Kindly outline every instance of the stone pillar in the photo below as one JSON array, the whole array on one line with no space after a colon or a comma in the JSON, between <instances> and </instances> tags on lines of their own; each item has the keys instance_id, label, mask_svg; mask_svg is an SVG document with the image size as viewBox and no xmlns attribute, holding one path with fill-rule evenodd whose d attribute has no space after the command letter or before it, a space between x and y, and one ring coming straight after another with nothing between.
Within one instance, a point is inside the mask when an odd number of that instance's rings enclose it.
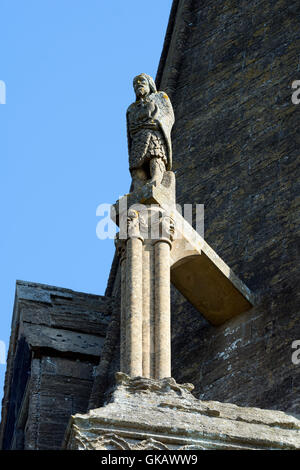
<instances>
[{"instance_id":1,"label":"stone pillar","mask_svg":"<svg viewBox=\"0 0 300 470\"><path fill-rule=\"evenodd\" d=\"M152 304L151 300L152 288L152 282L153 282L151 274L152 256L152 247L150 243L145 244L143 254L143 321L142 334L143 342L142 340L143 361L142 359L143 367L143 377L151 377L151 314Z\"/></svg>"},{"instance_id":2,"label":"stone pillar","mask_svg":"<svg viewBox=\"0 0 300 470\"><path fill-rule=\"evenodd\" d=\"M143 301L143 272L142 268L143 254L143 240L139 232L139 221L137 211L128 211L128 237L126 248L126 307L127 311L126 318L126 337L127 361L128 374L133 377L143 375L142 362L142 337L143 333L142 329Z\"/></svg>"},{"instance_id":3,"label":"stone pillar","mask_svg":"<svg viewBox=\"0 0 300 470\"><path fill-rule=\"evenodd\" d=\"M121 280L121 301L120 324L120 368L121 372L128 373L127 355L126 348L126 334L127 312L127 304L126 281L126 241L122 240L116 239L116 245L120 258Z\"/></svg>"},{"instance_id":4,"label":"stone pillar","mask_svg":"<svg viewBox=\"0 0 300 470\"><path fill-rule=\"evenodd\" d=\"M170 245L168 240L160 240L155 243L154 249L155 247L155 378L159 379L166 377L171 377L171 342L170 319Z\"/></svg>"},{"instance_id":5,"label":"stone pillar","mask_svg":"<svg viewBox=\"0 0 300 470\"><path fill-rule=\"evenodd\" d=\"M121 304L120 333L120 369L131 377L138 376L153 378L171 377L171 342L170 319L170 252L172 240L172 227L171 220L160 208L148 206L141 211L130 209L127 215L127 224L128 236L127 240L117 240L117 246L120 258L121 268Z\"/></svg>"},{"instance_id":6,"label":"stone pillar","mask_svg":"<svg viewBox=\"0 0 300 470\"><path fill-rule=\"evenodd\" d=\"M155 252L155 378L159 379L166 377L171 377L171 319L170 296L170 252L174 231L174 223L171 218L167 216L163 216L160 224L161 234L160 238L156 241L154 246Z\"/></svg>"}]
</instances>

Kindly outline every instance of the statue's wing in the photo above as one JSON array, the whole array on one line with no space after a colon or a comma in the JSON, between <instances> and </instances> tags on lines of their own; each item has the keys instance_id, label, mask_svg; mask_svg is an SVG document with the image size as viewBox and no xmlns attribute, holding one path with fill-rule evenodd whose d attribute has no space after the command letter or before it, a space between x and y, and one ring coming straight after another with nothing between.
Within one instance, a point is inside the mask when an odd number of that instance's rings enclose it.
<instances>
[{"instance_id":1,"label":"statue's wing","mask_svg":"<svg viewBox=\"0 0 300 470\"><path fill-rule=\"evenodd\" d=\"M128 154L130 155L132 140L130 136L129 127L129 113L130 109L129 107L126 113L126 118L127 134L128 151Z\"/></svg>"},{"instance_id":2,"label":"statue's wing","mask_svg":"<svg viewBox=\"0 0 300 470\"><path fill-rule=\"evenodd\" d=\"M169 98L166 93L162 92L155 93L155 101L157 102L159 109L159 113L157 117L157 121L158 121L166 141L168 152L168 161L167 170L171 170L172 166L172 151L171 136L171 132L175 119L173 110L171 102Z\"/></svg>"}]
</instances>

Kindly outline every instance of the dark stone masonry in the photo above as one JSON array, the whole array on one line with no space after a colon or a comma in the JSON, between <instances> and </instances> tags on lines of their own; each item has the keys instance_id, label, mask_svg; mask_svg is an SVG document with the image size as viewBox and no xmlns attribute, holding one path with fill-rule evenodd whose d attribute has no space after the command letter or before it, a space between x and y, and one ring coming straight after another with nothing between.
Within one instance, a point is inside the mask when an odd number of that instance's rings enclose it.
<instances>
[{"instance_id":1,"label":"dark stone masonry","mask_svg":"<svg viewBox=\"0 0 300 470\"><path fill-rule=\"evenodd\" d=\"M243 406L279 410L300 418L300 366L292 362L292 342L300 339L299 302L299 189L300 107L291 103L292 81L300 79L299 51L300 47L300 4L298 0L256 0L252 1L216 0L174 0L156 80L157 89L167 91L173 106L176 120L172 132L173 170L176 174L176 194L178 204L205 204L205 240L258 298L255 307L220 326L212 326L173 286L171 295L172 333L172 375L178 383L190 382L195 385L194 395L202 400L214 400ZM13 319L0 430L0 448L60 449L70 415L103 405L112 391L115 372L119 370L120 268L115 255L105 296L83 294L66 289L18 281Z\"/></svg>"},{"instance_id":2,"label":"dark stone masonry","mask_svg":"<svg viewBox=\"0 0 300 470\"><path fill-rule=\"evenodd\" d=\"M27 449L55 449L60 448L67 423L71 414L86 411L93 383L94 371L99 361L108 326L114 306L114 300L108 297L85 294L65 289L39 284L17 281L15 302L5 384L4 398L2 405L1 438L2 448Z\"/></svg>"},{"instance_id":3,"label":"dark stone masonry","mask_svg":"<svg viewBox=\"0 0 300 470\"><path fill-rule=\"evenodd\" d=\"M291 342L300 338L299 307L297 293L299 282L299 169L299 110L291 101L291 84L299 75L299 52L300 38L299 27L300 5L297 1L261 1L249 2L221 1L195 2L191 1L177 2L181 17L176 19L171 38L165 46L165 62L160 63L159 88L165 88L170 94L176 117L173 133L174 168L177 184L177 202L182 203L203 203L205 208L205 239L219 255L260 299L256 308L220 327L212 327L197 314L174 289L172 306L173 344L173 375L178 382L187 381L195 383L197 397L236 403L240 405L282 410L300 415L300 368L291 361Z\"/></svg>"}]
</instances>

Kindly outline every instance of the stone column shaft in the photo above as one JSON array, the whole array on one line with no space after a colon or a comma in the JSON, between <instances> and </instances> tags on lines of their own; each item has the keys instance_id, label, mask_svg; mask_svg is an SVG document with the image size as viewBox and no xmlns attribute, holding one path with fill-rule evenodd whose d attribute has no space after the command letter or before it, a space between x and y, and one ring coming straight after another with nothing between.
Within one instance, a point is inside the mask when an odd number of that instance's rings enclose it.
<instances>
[{"instance_id":1,"label":"stone column shaft","mask_svg":"<svg viewBox=\"0 0 300 470\"><path fill-rule=\"evenodd\" d=\"M120 370L125 373L128 374L127 354L126 349L127 349L126 342L126 334L127 312L127 305L126 282L126 257L124 256L121 260L121 307L120 330Z\"/></svg>"},{"instance_id":2,"label":"stone column shaft","mask_svg":"<svg viewBox=\"0 0 300 470\"><path fill-rule=\"evenodd\" d=\"M140 238L129 238L127 242L126 271L126 293L127 301L126 336L127 360L128 374L133 377L136 376L142 376L142 322L143 302L142 289L143 291L142 272L142 263L143 243Z\"/></svg>"},{"instance_id":3,"label":"stone column shaft","mask_svg":"<svg viewBox=\"0 0 300 470\"><path fill-rule=\"evenodd\" d=\"M171 377L171 346L170 307L170 246L169 241L163 240L159 240L154 244L155 254L155 378L159 379L166 377Z\"/></svg>"},{"instance_id":4,"label":"stone column shaft","mask_svg":"<svg viewBox=\"0 0 300 470\"><path fill-rule=\"evenodd\" d=\"M150 239L150 243L145 243L143 251L143 377L154 377L154 283L153 260L153 247Z\"/></svg>"}]
</instances>

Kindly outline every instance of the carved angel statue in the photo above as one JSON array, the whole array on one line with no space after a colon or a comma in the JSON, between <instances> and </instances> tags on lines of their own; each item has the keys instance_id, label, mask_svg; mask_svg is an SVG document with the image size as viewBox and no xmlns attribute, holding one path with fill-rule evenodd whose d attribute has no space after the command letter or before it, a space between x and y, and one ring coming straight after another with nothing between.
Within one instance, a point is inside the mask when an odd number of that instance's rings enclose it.
<instances>
[{"instance_id":1,"label":"carved angel statue","mask_svg":"<svg viewBox=\"0 0 300 470\"><path fill-rule=\"evenodd\" d=\"M163 178L164 172L171 169L172 163L171 130L175 120L172 106L167 94L161 91L157 91L154 81L149 75L142 73L134 78L133 85L136 96L136 101L130 105L127 111L127 128L129 159L129 167L132 177L134 190L146 184L159 185Z\"/></svg>"}]
</instances>

